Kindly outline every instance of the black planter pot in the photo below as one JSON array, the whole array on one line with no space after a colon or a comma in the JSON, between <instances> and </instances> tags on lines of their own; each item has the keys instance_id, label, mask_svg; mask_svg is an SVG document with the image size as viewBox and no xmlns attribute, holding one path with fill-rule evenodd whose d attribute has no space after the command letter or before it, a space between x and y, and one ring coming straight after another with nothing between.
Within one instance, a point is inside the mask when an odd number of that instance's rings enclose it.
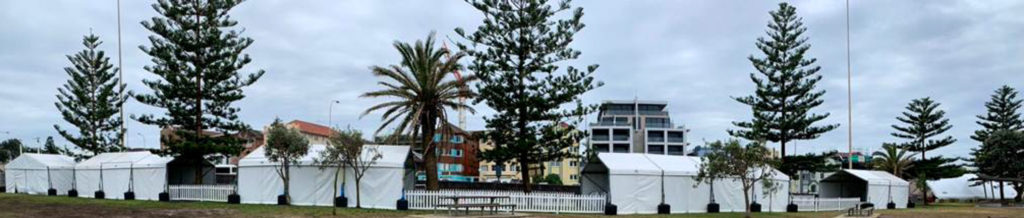
<instances>
[{"instance_id":1,"label":"black planter pot","mask_svg":"<svg viewBox=\"0 0 1024 218\"><path fill-rule=\"evenodd\" d=\"M671 210L671 209L670 205L662 203L658 205L657 210L658 214L669 214Z\"/></svg>"},{"instance_id":2,"label":"black planter pot","mask_svg":"<svg viewBox=\"0 0 1024 218\"><path fill-rule=\"evenodd\" d=\"M231 204L240 204L240 195L236 194L238 193L233 193L228 196L228 203Z\"/></svg>"},{"instance_id":3,"label":"black planter pot","mask_svg":"<svg viewBox=\"0 0 1024 218\"><path fill-rule=\"evenodd\" d=\"M124 193L124 200L135 200L135 193L130 191Z\"/></svg>"},{"instance_id":4,"label":"black planter pot","mask_svg":"<svg viewBox=\"0 0 1024 218\"><path fill-rule=\"evenodd\" d=\"M907 207L908 208L915 208L915 206L916 206L914 202L908 202Z\"/></svg>"},{"instance_id":5,"label":"black planter pot","mask_svg":"<svg viewBox=\"0 0 1024 218\"><path fill-rule=\"evenodd\" d=\"M761 212L762 210L762 205L756 202L755 202L751 204L750 207L751 212Z\"/></svg>"},{"instance_id":6,"label":"black planter pot","mask_svg":"<svg viewBox=\"0 0 1024 218\"><path fill-rule=\"evenodd\" d=\"M334 199L334 205L335 207L339 207L346 208L348 205L348 198L343 196L339 196Z\"/></svg>"},{"instance_id":7,"label":"black planter pot","mask_svg":"<svg viewBox=\"0 0 1024 218\"><path fill-rule=\"evenodd\" d=\"M798 212L798 206L794 204L793 205L792 203L787 205L786 210L788 212Z\"/></svg>"},{"instance_id":8,"label":"black planter pot","mask_svg":"<svg viewBox=\"0 0 1024 218\"><path fill-rule=\"evenodd\" d=\"M47 190L47 195L50 196L56 196L57 194L57 190L52 188L51 188Z\"/></svg>"},{"instance_id":9,"label":"black planter pot","mask_svg":"<svg viewBox=\"0 0 1024 218\"><path fill-rule=\"evenodd\" d=\"M170 200L169 195L170 194L166 192L162 192L158 194L158 197L159 201L164 202L169 202Z\"/></svg>"},{"instance_id":10,"label":"black planter pot","mask_svg":"<svg viewBox=\"0 0 1024 218\"><path fill-rule=\"evenodd\" d=\"M408 210L408 201L405 199L399 199L397 202L397 210Z\"/></svg>"},{"instance_id":11,"label":"black planter pot","mask_svg":"<svg viewBox=\"0 0 1024 218\"><path fill-rule=\"evenodd\" d=\"M68 191L67 194L68 197L78 197L78 191L74 189L72 189Z\"/></svg>"},{"instance_id":12,"label":"black planter pot","mask_svg":"<svg viewBox=\"0 0 1024 218\"><path fill-rule=\"evenodd\" d=\"M896 208L896 204L893 202L889 202L887 205L887 209L894 209Z\"/></svg>"},{"instance_id":13,"label":"black planter pot","mask_svg":"<svg viewBox=\"0 0 1024 218\"><path fill-rule=\"evenodd\" d=\"M288 205L289 203L287 197L284 195L279 195L277 199L277 204L280 205Z\"/></svg>"},{"instance_id":14,"label":"black planter pot","mask_svg":"<svg viewBox=\"0 0 1024 218\"><path fill-rule=\"evenodd\" d=\"M613 204L607 203L604 209L604 214L607 215L617 215L617 206Z\"/></svg>"},{"instance_id":15,"label":"black planter pot","mask_svg":"<svg viewBox=\"0 0 1024 218\"><path fill-rule=\"evenodd\" d=\"M720 205L716 203L709 203L707 206L707 212L710 213L716 213L720 212Z\"/></svg>"},{"instance_id":16,"label":"black planter pot","mask_svg":"<svg viewBox=\"0 0 1024 218\"><path fill-rule=\"evenodd\" d=\"M105 193L102 191L97 191L95 192L94 193L94 198L99 199L105 199Z\"/></svg>"}]
</instances>

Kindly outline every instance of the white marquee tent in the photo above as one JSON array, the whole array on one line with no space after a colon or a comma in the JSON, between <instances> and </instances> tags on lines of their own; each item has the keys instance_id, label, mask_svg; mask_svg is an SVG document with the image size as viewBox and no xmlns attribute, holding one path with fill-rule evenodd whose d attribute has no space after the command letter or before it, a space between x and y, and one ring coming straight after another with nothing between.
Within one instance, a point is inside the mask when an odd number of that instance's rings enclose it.
<instances>
[{"instance_id":1,"label":"white marquee tent","mask_svg":"<svg viewBox=\"0 0 1024 218\"><path fill-rule=\"evenodd\" d=\"M581 190L584 194L597 193L607 193L611 199L611 203L617 205L619 214L649 214L656 213L662 197L662 190L664 190L665 203L671 206L671 213L705 213L710 199L711 187L705 183L696 184L695 178L701 161L698 157L624 153L600 153L597 161L586 164L583 169L581 181ZM732 179L725 179L714 182L714 192L715 200L720 206L720 211L745 211L745 205L742 187L739 181ZM759 184L753 192L756 202L762 205L762 211L785 211L789 177L777 170L773 179L777 188L771 195L765 197L763 187Z\"/></svg>"},{"instance_id":2,"label":"white marquee tent","mask_svg":"<svg viewBox=\"0 0 1024 218\"><path fill-rule=\"evenodd\" d=\"M94 192L102 188L107 199L123 199L125 193L132 187L137 199L144 200L157 200L160 193L164 191L167 184L167 165L173 158L159 156L147 151L134 152L102 153L80 163L75 166L76 187L81 197L94 197Z\"/></svg>"},{"instance_id":3,"label":"white marquee tent","mask_svg":"<svg viewBox=\"0 0 1024 218\"><path fill-rule=\"evenodd\" d=\"M823 198L832 198L841 197L845 198L854 197L859 197L864 202L869 202L875 205L875 209L883 209L891 201L896 204L896 208L905 208L909 197L909 183L887 172L870 170L842 170L822 179L819 184L820 187L819 196Z\"/></svg>"},{"instance_id":4,"label":"white marquee tent","mask_svg":"<svg viewBox=\"0 0 1024 218\"><path fill-rule=\"evenodd\" d=\"M6 176L7 186L6 191L10 193L17 192L33 194L46 194L51 187L57 190L57 194L66 194L68 190L72 187L73 174L72 174L75 163L74 159L68 156L48 154L23 154L6 165Z\"/></svg>"},{"instance_id":5,"label":"white marquee tent","mask_svg":"<svg viewBox=\"0 0 1024 218\"><path fill-rule=\"evenodd\" d=\"M998 182L987 182L981 185L971 186L976 182L970 180L978 177L974 174L965 174L960 177L930 181L927 182L930 189L936 198L941 199L956 199L960 200L983 199L999 199L1000 191ZM1006 198L1010 199L1016 196L1016 192L1009 183L1004 183L1003 189L1003 193Z\"/></svg>"},{"instance_id":6,"label":"white marquee tent","mask_svg":"<svg viewBox=\"0 0 1024 218\"><path fill-rule=\"evenodd\" d=\"M363 160L369 160L374 151L381 155L365 174L361 182L362 198L362 207L369 208L392 209L396 208L396 203L402 196L407 176L405 169L409 153L409 146L375 145L364 145ZM331 168L321 170L314 162L314 158L319 158L326 145L311 145L306 155L300 158L297 165L292 165L290 169L291 179L290 191L293 205L306 205L329 206L333 205L333 199L335 195L333 186L335 169ZM238 193L243 203L262 204L276 204L278 195L283 194L283 183L276 171L280 163L269 161L265 155L264 146L257 149L239 161L238 174ZM356 203L356 191L354 177L351 170L343 170L346 183L344 190L345 194L349 199L349 206L354 207Z\"/></svg>"}]
</instances>

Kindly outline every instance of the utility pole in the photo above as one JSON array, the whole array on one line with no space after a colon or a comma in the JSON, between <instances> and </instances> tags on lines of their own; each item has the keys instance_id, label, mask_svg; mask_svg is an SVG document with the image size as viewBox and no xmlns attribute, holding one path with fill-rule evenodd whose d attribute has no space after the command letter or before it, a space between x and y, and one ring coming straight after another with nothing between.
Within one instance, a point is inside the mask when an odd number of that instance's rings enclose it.
<instances>
[{"instance_id":1,"label":"utility pole","mask_svg":"<svg viewBox=\"0 0 1024 218\"><path fill-rule=\"evenodd\" d=\"M118 75L120 86L124 86L123 71L123 61L122 48L121 13L121 1L117 0L117 20L118 58ZM120 133L120 144L122 148L126 148L126 132L124 111L122 102L120 110L120 118L121 122ZM119 97L124 98L124 92L121 92Z\"/></svg>"},{"instance_id":2,"label":"utility pole","mask_svg":"<svg viewBox=\"0 0 1024 218\"><path fill-rule=\"evenodd\" d=\"M852 146L852 131L853 127L852 122L852 72L850 52L850 21L849 4L849 0L846 0L846 16L847 20L846 24L847 30L847 60L848 72L847 77L848 81L848 149L849 153L848 162L848 169L853 169L853 162L852 157L853 153Z\"/></svg>"}]
</instances>

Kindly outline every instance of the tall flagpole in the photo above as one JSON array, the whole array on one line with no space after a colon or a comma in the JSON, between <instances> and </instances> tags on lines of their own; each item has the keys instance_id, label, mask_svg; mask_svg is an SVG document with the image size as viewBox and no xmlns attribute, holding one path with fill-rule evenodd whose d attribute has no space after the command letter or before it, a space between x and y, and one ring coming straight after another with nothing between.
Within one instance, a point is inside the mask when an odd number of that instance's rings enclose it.
<instances>
[{"instance_id":1,"label":"tall flagpole","mask_svg":"<svg viewBox=\"0 0 1024 218\"><path fill-rule=\"evenodd\" d=\"M123 65L122 48L121 13L121 1L117 0L117 28L118 50L118 74L120 86L123 87L125 83L123 79ZM123 103L121 104L120 113L121 124L120 135L120 142L121 148L126 148L126 133L125 122L126 124L124 113ZM120 97L124 99L124 94L123 89Z\"/></svg>"},{"instance_id":2,"label":"tall flagpole","mask_svg":"<svg viewBox=\"0 0 1024 218\"><path fill-rule=\"evenodd\" d=\"M850 53L850 21L849 4L849 0L846 0L846 12L847 40L847 48L848 82L848 147L849 152L848 163L848 168L853 170L853 163L852 156L853 158L852 141L852 131L853 127L852 122L852 71Z\"/></svg>"}]
</instances>

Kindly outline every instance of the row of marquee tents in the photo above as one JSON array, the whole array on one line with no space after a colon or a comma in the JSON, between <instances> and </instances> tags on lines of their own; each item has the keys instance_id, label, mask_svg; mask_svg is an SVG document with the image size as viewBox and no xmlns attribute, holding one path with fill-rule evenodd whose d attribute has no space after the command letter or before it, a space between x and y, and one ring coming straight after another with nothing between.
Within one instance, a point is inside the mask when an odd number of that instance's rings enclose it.
<instances>
[{"instance_id":1,"label":"row of marquee tents","mask_svg":"<svg viewBox=\"0 0 1024 218\"><path fill-rule=\"evenodd\" d=\"M605 193L609 203L616 205L620 214L635 214L654 213L660 203L671 205L671 213L705 213L712 191L721 211L743 211L745 206L742 185L732 178L716 180L713 186L695 180L701 161L700 157L640 154L602 153L596 159L585 164L581 173L581 194ZM7 192L18 192L36 194L45 193L52 188L62 195L73 189L82 197L93 197L94 191L103 190L108 198L121 199L124 192L133 191L137 199L157 200L160 193L168 191L168 185L187 184L194 179L194 168L183 167L172 158L155 155L147 151L137 152L103 153L77 163L71 157L43 154L24 154L6 165ZM371 156L381 155L367 171L361 182L361 205L370 208L395 209L397 201L403 198L404 191L413 188L412 160L409 146L366 145L363 160L369 160ZM861 170L841 170L821 180L819 198L855 198L878 205L894 202L899 209L907 206L909 183L885 172ZM309 151L290 169L292 205L332 206L334 197L343 194L351 199L355 196L356 188L352 170L343 170L341 191L334 192L335 168L318 166L316 160L325 149L325 145L311 145ZM278 195L283 194L283 184L277 173L278 164L265 157L263 149L259 148L239 161L235 191L240 197L241 203L254 204L276 204ZM787 205L794 202L789 195L789 176L767 167L776 174L770 178L777 186L767 192L759 185L750 195L768 211L785 211ZM349 200L349 206L355 206L355 200Z\"/></svg>"},{"instance_id":2,"label":"row of marquee tents","mask_svg":"<svg viewBox=\"0 0 1024 218\"><path fill-rule=\"evenodd\" d=\"M56 190L59 195L66 195L68 191L75 190L79 197L93 198L96 191L102 191L107 199L124 199L123 193L131 191L139 200L158 200L160 193L167 192L169 186L177 184L191 184L196 174L194 164L178 164L174 158L156 155L148 151L103 153L79 162L68 156L49 154L24 154L7 163L5 173L6 191L10 193L47 194L50 189ZM374 160L361 183L361 190L372 190L373 194L362 196L362 207L395 209L396 201L402 197L402 191L412 185L407 169L409 164L409 146L365 145L363 160L372 160L371 156L380 155L379 159ZM336 168L317 165L314 160L327 148L323 145L311 145L309 150L290 170L291 179L290 194L294 205L333 205L335 176ZM260 204L277 204L277 196L283 193L283 184L275 169L279 163L269 161L264 154L263 148L259 148L239 161L236 191L243 203ZM354 176L351 169L345 169L339 178L344 186L339 192L355 194ZM204 182L208 184L215 182L214 173L202 173ZM213 164L205 163L199 170L206 172L212 171ZM354 207L356 202L352 200L349 205Z\"/></svg>"}]
</instances>

